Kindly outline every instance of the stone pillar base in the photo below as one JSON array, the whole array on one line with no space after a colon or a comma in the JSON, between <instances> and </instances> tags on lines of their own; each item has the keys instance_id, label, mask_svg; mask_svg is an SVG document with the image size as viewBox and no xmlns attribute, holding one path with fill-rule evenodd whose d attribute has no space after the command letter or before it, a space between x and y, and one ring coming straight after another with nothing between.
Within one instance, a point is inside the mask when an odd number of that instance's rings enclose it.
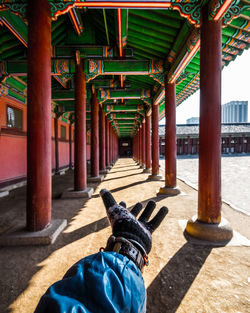
<instances>
[{"instance_id":1,"label":"stone pillar base","mask_svg":"<svg viewBox=\"0 0 250 313\"><path fill-rule=\"evenodd\" d=\"M90 182L102 182L104 180L104 176L103 175L99 175L99 176L92 177L88 177L87 181Z\"/></svg>"},{"instance_id":2,"label":"stone pillar base","mask_svg":"<svg viewBox=\"0 0 250 313\"><path fill-rule=\"evenodd\" d=\"M188 221L186 227L185 232L189 235L198 239L217 243L226 243L232 239L233 235L233 230L230 225L228 221L226 219L222 218L220 223L218 224L212 224L200 222L195 218L197 217L194 217Z\"/></svg>"},{"instance_id":3,"label":"stone pillar base","mask_svg":"<svg viewBox=\"0 0 250 313\"><path fill-rule=\"evenodd\" d=\"M55 175L65 175L65 170L60 170L62 171L55 172Z\"/></svg>"},{"instance_id":4,"label":"stone pillar base","mask_svg":"<svg viewBox=\"0 0 250 313\"><path fill-rule=\"evenodd\" d=\"M67 219L56 219L51 221L50 225L41 231L31 232L26 231L25 227L21 228L9 233L0 236L0 246L16 246L39 245L46 245L53 244L58 236L63 230L67 225Z\"/></svg>"},{"instance_id":5,"label":"stone pillar base","mask_svg":"<svg viewBox=\"0 0 250 313\"><path fill-rule=\"evenodd\" d=\"M177 195L181 193L180 189L177 187L166 187L164 186L163 188L162 186L157 194L157 196L161 196L162 194L162 196L167 195L172 196Z\"/></svg>"},{"instance_id":6,"label":"stone pillar base","mask_svg":"<svg viewBox=\"0 0 250 313\"><path fill-rule=\"evenodd\" d=\"M85 189L80 191L76 191L72 188L70 188L63 192L63 195L62 193L61 198L91 198L94 190L92 190L94 189L89 187Z\"/></svg>"},{"instance_id":7,"label":"stone pillar base","mask_svg":"<svg viewBox=\"0 0 250 313\"><path fill-rule=\"evenodd\" d=\"M151 173L151 169L149 169L145 168L143 171L143 173Z\"/></svg>"},{"instance_id":8,"label":"stone pillar base","mask_svg":"<svg viewBox=\"0 0 250 313\"><path fill-rule=\"evenodd\" d=\"M5 190L4 191L0 191L0 198L4 197L9 195L9 191Z\"/></svg>"},{"instance_id":9,"label":"stone pillar base","mask_svg":"<svg viewBox=\"0 0 250 313\"><path fill-rule=\"evenodd\" d=\"M109 170L107 169L103 169L105 170L100 170L100 174L103 175L104 175L108 174Z\"/></svg>"},{"instance_id":10,"label":"stone pillar base","mask_svg":"<svg viewBox=\"0 0 250 313\"><path fill-rule=\"evenodd\" d=\"M160 181L164 178L160 175L157 175L153 174L148 176L148 180L155 181Z\"/></svg>"}]
</instances>

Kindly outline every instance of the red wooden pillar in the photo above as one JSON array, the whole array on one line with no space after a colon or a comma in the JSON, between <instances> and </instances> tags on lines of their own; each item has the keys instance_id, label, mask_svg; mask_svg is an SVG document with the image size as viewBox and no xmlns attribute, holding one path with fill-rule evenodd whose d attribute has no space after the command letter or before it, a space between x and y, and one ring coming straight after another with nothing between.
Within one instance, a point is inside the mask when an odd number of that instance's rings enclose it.
<instances>
[{"instance_id":1,"label":"red wooden pillar","mask_svg":"<svg viewBox=\"0 0 250 313\"><path fill-rule=\"evenodd\" d=\"M142 123L142 129L141 127L142 133L142 168L144 168L146 164L146 141L145 126L145 119Z\"/></svg>"},{"instance_id":2,"label":"red wooden pillar","mask_svg":"<svg viewBox=\"0 0 250 313\"><path fill-rule=\"evenodd\" d=\"M140 127L140 134L139 132L140 136L140 143L139 141L140 147L140 164L142 168L143 165L143 136L142 131L143 133L142 126L141 124Z\"/></svg>"},{"instance_id":3,"label":"red wooden pillar","mask_svg":"<svg viewBox=\"0 0 250 313\"><path fill-rule=\"evenodd\" d=\"M74 179L74 191L82 191L86 189L87 185L87 170L86 161L87 163L86 156L86 84L85 75L83 71L83 64L81 60L80 63L76 64L75 83L75 143L74 148L75 154L74 152L75 161L74 168L75 166Z\"/></svg>"},{"instance_id":4,"label":"red wooden pillar","mask_svg":"<svg viewBox=\"0 0 250 313\"><path fill-rule=\"evenodd\" d=\"M149 179L154 180L159 180L163 178L161 177L163 176L159 175L159 125L159 106L153 103L152 108L152 173L149 177Z\"/></svg>"},{"instance_id":5,"label":"red wooden pillar","mask_svg":"<svg viewBox=\"0 0 250 313\"><path fill-rule=\"evenodd\" d=\"M114 164L114 131L112 128L112 161Z\"/></svg>"},{"instance_id":6,"label":"red wooden pillar","mask_svg":"<svg viewBox=\"0 0 250 313\"><path fill-rule=\"evenodd\" d=\"M187 232L193 236L203 239L213 241L221 241L230 240L232 236L232 230L224 221L221 223L221 53L222 45L221 47L222 34L221 21L215 21L210 19L208 5L202 8L201 29L200 69L200 104L199 159L199 176L198 199L198 217L197 221L189 221L186 228Z\"/></svg>"},{"instance_id":7,"label":"red wooden pillar","mask_svg":"<svg viewBox=\"0 0 250 313\"><path fill-rule=\"evenodd\" d=\"M138 130L137 137L138 135L137 142L138 156L138 161L137 161L139 165L140 163L140 127Z\"/></svg>"},{"instance_id":8,"label":"red wooden pillar","mask_svg":"<svg viewBox=\"0 0 250 313\"><path fill-rule=\"evenodd\" d=\"M117 135L115 132L114 141L114 148L115 146L114 152L115 162L117 159Z\"/></svg>"},{"instance_id":9,"label":"red wooden pillar","mask_svg":"<svg viewBox=\"0 0 250 313\"><path fill-rule=\"evenodd\" d=\"M110 122L109 125L109 158L111 166L113 165L112 162L113 161L112 158L112 127Z\"/></svg>"},{"instance_id":10,"label":"red wooden pillar","mask_svg":"<svg viewBox=\"0 0 250 313\"><path fill-rule=\"evenodd\" d=\"M113 136L113 128L110 122L110 159L112 167L113 165L113 154L112 156L113 142L112 140Z\"/></svg>"},{"instance_id":11,"label":"red wooden pillar","mask_svg":"<svg viewBox=\"0 0 250 313\"><path fill-rule=\"evenodd\" d=\"M113 152L113 147L114 149L113 144L114 144L113 137L114 136L113 131L113 126L111 129L111 157L112 165L114 163Z\"/></svg>"},{"instance_id":12,"label":"red wooden pillar","mask_svg":"<svg viewBox=\"0 0 250 313\"><path fill-rule=\"evenodd\" d=\"M199 163L199 185L198 208L198 220L203 222L212 223L219 223L221 219L221 148L220 144L221 140L221 22L209 21L206 10L202 14L201 43L201 58L200 69L201 73L200 84L200 132L199 136L200 140Z\"/></svg>"},{"instance_id":13,"label":"red wooden pillar","mask_svg":"<svg viewBox=\"0 0 250 313\"><path fill-rule=\"evenodd\" d=\"M100 170L105 170L106 164L106 157L105 132L105 114L103 109L101 107L100 112L100 123L99 127L100 145Z\"/></svg>"},{"instance_id":14,"label":"red wooden pillar","mask_svg":"<svg viewBox=\"0 0 250 313\"><path fill-rule=\"evenodd\" d=\"M116 160L116 134L114 130L113 143L113 157L115 163Z\"/></svg>"},{"instance_id":15,"label":"red wooden pillar","mask_svg":"<svg viewBox=\"0 0 250 313\"><path fill-rule=\"evenodd\" d=\"M70 122L69 129L69 168L71 169L73 168L72 159L72 122Z\"/></svg>"},{"instance_id":16,"label":"red wooden pillar","mask_svg":"<svg viewBox=\"0 0 250 313\"><path fill-rule=\"evenodd\" d=\"M168 83L166 76L165 87L165 116L166 120L165 131L165 186L161 188L159 193L168 195L168 194L172 195L176 195L180 193L180 189L176 187L176 83Z\"/></svg>"},{"instance_id":17,"label":"red wooden pillar","mask_svg":"<svg viewBox=\"0 0 250 313\"><path fill-rule=\"evenodd\" d=\"M118 156L118 152L117 145L118 137L116 133L115 135L115 160L117 160Z\"/></svg>"},{"instance_id":18,"label":"red wooden pillar","mask_svg":"<svg viewBox=\"0 0 250 313\"><path fill-rule=\"evenodd\" d=\"M109 143L110 142L109 139L109 121L107 117L106 118L106 125L105 130L106 136L105 140L106 146L106 166L107 168L110 164L109 151L110 148Z\"/></svg>"},{"instance_id":19,"label":"red wooden pillar","mask_svg":"<svg viewBox=\"0 0 250 313\"><path fill-rule=\"evenodd\" d=\"M27 14L28 20L28 73L27 124L27 229L30 231L38 231L44 229L51 221L51 16L49 4L47 0L40 0L34 1L30 0L28 3L28 10Z\"/></svg>"},{"instance_id":20,"label":"red wooden pillar","mask_svg":"<svg viewBox=\"0 0 250 313\"><path fill-rule=\"evenodd\" d=\"M150 172L151 164L151 117L150 115L146 115L145 136L146 136L145 140L146 144L145 144L146 162L146 167L144 171L144 172L148 173Z\"/></svg>"},{"instance_id":21,"label":"red wooden pillar","mask_svg":"<svg viewBox=\"0 0 250 313\"><path fill-rule=\"evenodd\" d=\"M99 115L98 117L99 111L99 105L98 100L96 95L96 91L92 94L91 103L91 177L98 177L99 175Z\"/></svg>"},{"instance_id":22,"label":"red wooden pillar","mask_svg":"<svg viewBox=\"0 0 250 313\"><path fill-rule=\"evenodd\" d=\"M138 164L139 159L138 150L138 132L137 130L136 136L136 140L135 143L136 141L135 152L135 160Z\"/></svg>"},{"instance_id":23,"label":"red wooden pillar","mask_svg":"<svg viewBox=\"0 0 250 313\"><path fill-rule=\"evenodd\" d=\"M115 163L116 160L116 134L114 130L113 139L113 159Z\"/></svg>"},{"instance_id":24,"label":"red wooden pillar","mask_svg":"<svg viewBox=\"0 0 250 313\"><path fill-rule=\"evenodd\" d=\"M59 159L58 138L58 118L57 115L54 119L54 134L55 150L55 174L59 174Z\"/></svg>"}]
</instances>

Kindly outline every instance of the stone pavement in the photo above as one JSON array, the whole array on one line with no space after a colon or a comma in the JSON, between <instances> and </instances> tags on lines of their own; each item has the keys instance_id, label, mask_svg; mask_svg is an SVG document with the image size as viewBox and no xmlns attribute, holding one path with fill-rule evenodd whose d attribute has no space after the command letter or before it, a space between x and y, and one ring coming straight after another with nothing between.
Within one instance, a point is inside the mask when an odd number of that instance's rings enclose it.
<instances>
[{"instance_id":1,"label":"stone pavement","mask_svg":"<svg viewBox=\"0 0 250 313\"><path fill-rule=\"evenodd\" d=\"M250 216L250 155L244 154L246 155L226 156L222 156L222 197L224 201L228 203L237 210L241 210ZM182 179L189 184L193 186L198 187L198 156L179 156L177 160L177 176ZM160 164L163 171L165 167L164 160L160 160Z\"/></svg>"},{"instance_id":2,"label":"stone pavement","mask_svg":"<svg viewBox=\"0 0 250 313\"><path fill-rule=\"evenodd\" d=\"M160 181L148 182L147 177L132 159L119 159L103 182L91 185L96 189L93 196L90 200L78 199L61 199L60 194L67 188L73 186L73 172L69 171L63 176L53 176L53 218L67 218L68 226L53 245L48 246L6 247L0 248L0 313L33 313L41 295L47 290L48 286L62 277L69 267L81 258L98 251L100 247L104 246L111 230L107 221L104 207L99 196L99 191L103 188L110 189L117 201L126 200L128 208L139 201L146 203L151 199L156 201L158 209L165 204L169 209L169 213L164 221L153 235L153 247L149 256L150 266L146 268L143 275L148 294L147 313L189 312L208 313L225 312L230 313L250 311L249 287L250 283L250 248L246 246L228 246L217 248L189 243L183 234L183 222L197 213L197 191L181 181L177 181L182 193L174 197L156 197L156 193L164 183ZM25 186L17 190L12 191L8 197L0 199L0 234L25 222ZM235 230L250 240L249 217L232 209L229 205L223 204L223 216L229 220Z\"/></svg>"}]
</instances>

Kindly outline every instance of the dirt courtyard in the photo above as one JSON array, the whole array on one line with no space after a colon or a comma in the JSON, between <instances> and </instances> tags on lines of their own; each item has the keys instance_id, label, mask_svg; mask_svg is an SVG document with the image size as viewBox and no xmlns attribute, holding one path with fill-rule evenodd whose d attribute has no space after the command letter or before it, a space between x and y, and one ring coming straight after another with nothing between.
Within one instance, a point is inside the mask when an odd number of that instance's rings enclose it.
<instances>
[{"instance_id":1,"label":"dirt courtyard","mask_svg":"<svg viewBox=\"0 0 250 313\"><path fill-rule=\"evenodd\" d=\"M156 193L164 183L163 181L148 181L147 176L132 159L119 159L101 184L88 184L96 189L90 200L78 199L61 199L60 194L66 189L73 186L73 172L68 170L64 176L53 176L53 206L52 215L54 219L59 218L66 218L69 224L53 245L47 246L0 247L0 313L32 313L36 306L41 296L52 283L62 278L67 269L80 259L90 254L97 252L101 246L105 246L107 239L111 232L99 193L102 188L106 188L112 192L117 201L124 200L129 208L139 201L145 204L150 200L156 201L158 210L163 205L168 206L169 212L164 221L153 235L153 247L149 256L150 266L146 268L143 275L147 289L148 298L147 303L147 313L170 313L175 312L184 313L214 313L218 312L237 313L243 313L250 312L250 246L231 243L224 247L215 247L195 244L187 241L183 233L183 226L186 220L196 214L197 208L197 191L179 180L178 185L183 193L174 197L157 197ZM10 192L10 196L0 199L0 235L12 230L16 227L25 223L25 186ZM234 210L230 206L223 204L222 213L236 232L250 240L250 217Z\"/></svg>"}]
</instances>

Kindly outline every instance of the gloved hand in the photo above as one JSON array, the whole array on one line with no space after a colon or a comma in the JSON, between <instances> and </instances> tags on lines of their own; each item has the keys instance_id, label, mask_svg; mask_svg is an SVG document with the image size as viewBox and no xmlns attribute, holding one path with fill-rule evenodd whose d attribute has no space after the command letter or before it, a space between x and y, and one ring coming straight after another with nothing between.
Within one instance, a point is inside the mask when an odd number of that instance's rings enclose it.
<instances>
[{"instance_id":1,"label":"gloved hand","mask_svg":"<svg viewBox=\"0 0 250 313\"><path fill-rule=\"evenodd\" d=\"M113 234L112 234L114 238L120 237L124 238L135 246L142 253L143 257L149 253L151 249L152 245L152 234L154 231L160 224L168 212L168 210L165 206L161 208L154 218L148 221L152 213L156 206L155 201L149 201L141 215L138 220L136 217L142 209L142 203L137 203L130 212L126 209L126 205L124 202L120 202L120 204L117 204L113 197L111 193L105 189L102 189L100 192L106 209L108 218L111 225Z\"/></svg>"}]
</instances>

